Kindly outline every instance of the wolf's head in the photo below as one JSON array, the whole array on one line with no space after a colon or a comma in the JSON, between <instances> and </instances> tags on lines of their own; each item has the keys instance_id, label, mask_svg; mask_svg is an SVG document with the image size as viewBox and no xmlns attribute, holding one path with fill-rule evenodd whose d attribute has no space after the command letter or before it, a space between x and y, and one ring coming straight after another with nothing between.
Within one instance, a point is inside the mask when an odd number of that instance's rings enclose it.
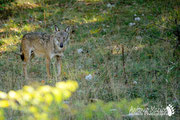
<instances>
[{"instance_id":1,"label":"wolf's head","mask_svg":"<svg viewBox=\"0 0 180 120\"><path fill-rule=\"evenodd\" d=\"M55 25L54 41L55 42L56 46L60 47L61 50L68 41L69 41L70 37L69 33L70 35L70 27L69 26L64 30L59 30L57 26Z\"/></svg>"}]
</instances>

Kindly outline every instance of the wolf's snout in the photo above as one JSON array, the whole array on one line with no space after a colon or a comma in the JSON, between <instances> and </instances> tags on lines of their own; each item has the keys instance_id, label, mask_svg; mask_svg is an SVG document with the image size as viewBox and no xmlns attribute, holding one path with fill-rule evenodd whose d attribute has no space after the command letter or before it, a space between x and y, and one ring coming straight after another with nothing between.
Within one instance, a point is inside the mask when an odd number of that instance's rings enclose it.
<instances>
[{"instance_id":1,"label":"wolf's snout","mask_svg":"<svg viewBox=\"0 0 180 120\"><path fill-rule=\"evenodd\" d=\"M60 43L60 48L63 48L63 43Z\"/></svg>"}]
</instances>

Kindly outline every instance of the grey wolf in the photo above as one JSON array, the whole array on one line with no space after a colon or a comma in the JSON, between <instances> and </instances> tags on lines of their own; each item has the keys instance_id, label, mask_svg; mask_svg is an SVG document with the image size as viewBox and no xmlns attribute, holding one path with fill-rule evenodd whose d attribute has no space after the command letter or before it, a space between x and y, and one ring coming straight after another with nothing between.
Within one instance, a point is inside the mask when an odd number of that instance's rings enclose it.
<instances>
[{"instance_id":1,"label":"grey wolf","mask_svg":"<svg viewBox=\"0 0 180 120\"><path fill-rule=\"evenodd\" d=\"M21 54L21 58L23 62L23 70L25 78L26 79L28 79L27 69L27 65L30 60L31 59L35 56L40 57L44 57L46 60L46 65L47 75L49 79L51 77L50 72L50 60L54 57L56 57L56 64L58 72L57 71L58 77L59 78L60 78L61 68L61 57L63 54L65 44L66 45L70 38L70 27L68 27L64 30L59 30L57 26L55 24L55 30L52 34L37 32L33 32L25 34L22 39L21 44L21 50L20 48Z\"/></svg>"}]
</instances>

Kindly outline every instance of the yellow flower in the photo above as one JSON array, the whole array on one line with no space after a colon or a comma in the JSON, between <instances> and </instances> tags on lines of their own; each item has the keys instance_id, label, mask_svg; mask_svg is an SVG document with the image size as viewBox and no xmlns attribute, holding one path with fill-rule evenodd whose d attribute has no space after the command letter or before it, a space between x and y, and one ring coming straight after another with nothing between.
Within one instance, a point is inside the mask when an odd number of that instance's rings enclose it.
<instances>
[{"instance_id":1,"label":"yellow flower","mask_svg":"<svg viewBox=\"0 0 180 120\"><path fill-rule=\"evenodd\" d=\"M36 107L32 106L29 108L29 111L33 113L37 113L38 111Z\"/></svg>"},{"instance_id":2,"label":"yellow flower","mask_svg":"<svg viewBox=\"0 0 180 120\"><path fill-rule=\"evenodd\" d=\"M55 98L56 102L61 102L62 100L62 91L57 88L53 88L52 91L53 94Z\"/></svg>"},{"instance_id":3,"label":"yellow flower","mask_svg":"<svg viewBox=\"0 0 180 120\"><path fill-rule=\"evenodd\" d=\"M67 84L64 82L58 82L57 84L56 82L56 87L62 90L65 90L67 88Z\"/></svg>"},{"instance_id":4,"label":"yellow flower","mask_svg":"<svg viewBox=\"0 0 180 120\"><path fill-rule=\"evenodd\" d=\"M24 85L23 90L26 91L30 93L33 93L34 92L34 88L30 86L25 86Z\"/></svg>"},{"instance_id":5,"label":"yellow flower","mask_svg":"<svg viewBox=\"0 0 180 120\"><path fill-rule=\"evenodd\" d=\"M5 100L1 100L0 103L0 107L6 108L4 107L9 107L10 103L9 105L9 101Z\"/></svg>"},{"instance_id":6,"label":"yellow flower","mask_svg":"<svg viewBox=\"0 0 180 120\"><path fill-rule=\"evenodd\" d=\"M77 82L69 80L67 82L67 89L71 91L72 92L74 92L78 87L78 86Z\"/></svg>"},{"instance_id":7,"label":"yellow flower","mask_svg":"<svg viewBox=\"0 0 180 120\"><path fill-rule=\"evenodd\" d=\"M23 94L23 100L27 101L31 101L32 97L32 94L25 92Z\"/></svg>"},{"instance_id":8,"label":"yellow flower","mask_svg":"<svg viewBox=\"0 0 180 120\"><path fill-rule=\"evenodd\" d=\"M19 97L18 93L14 91L10 91L8 94L8 97L11 99L17 99Z\"/></svg>"},{"instance_id":9,"label":"yellow flower","mask_svg":"<svg viewBox=\"0 0 180 120\"><path fill-rule=\"evenodd\" d=\"M51 87L47 85L45 86L40 86L38 89L39 92L43 93L47 93L51 91Z\"/></svg>"},{"instance_id":10,"label":"yellow flower","mask_svg":"<svg viewBox=\"0 0 180 120\"><path fill-rule=\"evenodd\" d=\"M53 100L53 98L51 94L46 94L44 97L44 98L46 102L46 103L50 105Z\"/></svg>"},{"instance_id":11,"label":"yellow flower","mask_svg":"<svg viewBox=\"0 0 180 120\"><path fill-rule=\"evenodd\" d=\"M2 99L6 99L7 98L7 94L5 92L1 92L0 90L0 98Z\"/></svg>"},{"instance_id":12,"label":"yellow flower","mask_svg":"<svg viewBox=\"0 0 180 120\"><path fill-rule=\"evenodd\" d=\"M78 87L78 85L76 81L69 80L66 82L58 82L56 85L57 88L64 90L71 90L69 91L74 92Z\"/></svg>"},{"instance_id":13,"label":"yellow flower","mask_svg":"<svg viewBox=\"0 0 180 120\"><path fill-rule=\"evenodd\" d=\"M63 95L64 99L68 99L71 95L71 92L67 90L65 90L64 92L63 90Z\"/></svg>"},{"instance_id":14,"label":"yellow flower","mask_svg":"<svg viewBox=\"0 0 180 120\"><path fill-rule=\"evenodd\" d=\"M37 105L42 101L44 100L44 99L41 94L37 91L33 94L33 98L31 103Z\"/></svg>"}]
</instances>

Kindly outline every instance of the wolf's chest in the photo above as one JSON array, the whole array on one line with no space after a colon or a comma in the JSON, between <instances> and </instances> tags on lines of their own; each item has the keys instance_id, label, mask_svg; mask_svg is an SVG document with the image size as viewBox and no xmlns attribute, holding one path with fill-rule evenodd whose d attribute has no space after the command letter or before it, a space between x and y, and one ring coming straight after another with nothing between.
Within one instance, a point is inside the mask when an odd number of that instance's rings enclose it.
<instances>
[{"instance_id":1,"label":"wolf's chest","mask_svg":"<svg viewBox=\"0 0 180 120\"><path fill-rule=\"evenodd\" d=\"M59 53L54 53L54 52L50 54L50 59L51 59L56 56L60 56L61 57L65 55L61 52Z\"/></svg>"}]
</instances>

